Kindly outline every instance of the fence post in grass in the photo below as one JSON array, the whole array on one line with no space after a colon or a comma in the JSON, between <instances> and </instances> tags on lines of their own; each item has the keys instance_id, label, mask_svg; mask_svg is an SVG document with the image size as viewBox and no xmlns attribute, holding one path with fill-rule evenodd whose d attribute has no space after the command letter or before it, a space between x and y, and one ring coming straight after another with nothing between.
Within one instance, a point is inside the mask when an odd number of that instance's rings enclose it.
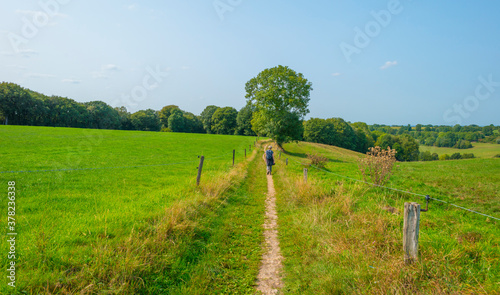
<instances>
[{"instance_id":1,"label":"fence post in grass","mask_svg":"<svg viewBox=\"0 0 500 295\"><path fill-rule=\"evenodd\" d=\"M279 153L279 159L281 159L281 150Z\"/></svg>"},{"instance_id":2,"label":"fence post in grass","mask_svg":"<svg viewBox=\"0 0 500 295\"><path fill-rule=\"evenodd\" d=\"M304 170L304 180L307 184L308 173L308 169L306 168L304 168L303 172Z\"/></svg>"},{"instance_id":3,"label":"fence post in grass","mask_svg":"<svg viewBox=\"0 0 500 295\"><path fill-rule=\"evenodd\" d=\"M286 158L286 165L288 165L288 158Z\"/></svg>"},{"instance_id":4,"label":"fence post in grass","mask_svg":"<svg viewBox=\"0 0 500 295\"><path fill-rule=\"evenodd\" d=\"M233 148L233 167L235 163L235 151Z\"/></svg>"},{"instance_id":5,"label":"fence post in grass","mask_svg":"<svg viewBox=\"0 0 500 295\"><path fill-rule=\"evenodd\" d=\"M404 203L404 216L403 239L404 259L406 264L410 264L415 261L418 261L418 241L419 233L420 211L420 204L413 202L411 203Z\"/></svg>"},{"instance_id":6,"label":"fence post in grass","mask_svg":"<svg viewBox=\"0 0 500 295\"><path fill-rule=\"evenodd\" d=\"M201 156L200 159L200 161L198 169L197 182L197 186L199 186L201 176L203 165L204 160L204 156Z\"/></svg>"}]
</instances>

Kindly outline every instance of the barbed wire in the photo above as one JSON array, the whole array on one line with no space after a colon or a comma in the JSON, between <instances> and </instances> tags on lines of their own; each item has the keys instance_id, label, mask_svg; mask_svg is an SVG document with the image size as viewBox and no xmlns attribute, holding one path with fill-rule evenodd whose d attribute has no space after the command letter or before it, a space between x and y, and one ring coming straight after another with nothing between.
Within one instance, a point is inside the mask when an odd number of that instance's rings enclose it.
<instances>
[{"instance_id":1,"label":"barbed wire","mask_svg":"<svg viewBox=\"0 0 500 295\"><path fill-rule=\"evenodd\" d=\"M344 178L370 185L377 187L383 188L404 193L422 197L424 197L444 203L448 204L455 207L471 212L477 214L500 221L500 218L498 218L485 214L454 204L449 202L425 195L412 192L394 188L376 184L357 179L332 172L313 165L309 165L312 167L318 170ZM302 165L304 164L294 159L290 158L292 160Z\"/></svg>"},{"instance_id":2,"label":"barbed wire","mask_svg":"<svg viewBox=\"0 0 500 295\"><path fill-rule=\"evenodd\" d=\"M97 170L116 169L127 169L136 168L155 167L175 165L187 164L199 161L197 160L192 160L190 161L180 162L160 164L144 165L123 166L109 167L99 167L77 168L67 168L57 169L35 170L11 171L0 171L0 174L4 174L11 173L11 174L18 173L35 173L54 172L58 172L81 171ZM217 159L222 158L227 156L221 156L217 157L205 157L205 159ZM201 156L197 156L198 158Z\"/></svg>"}]
</instances>

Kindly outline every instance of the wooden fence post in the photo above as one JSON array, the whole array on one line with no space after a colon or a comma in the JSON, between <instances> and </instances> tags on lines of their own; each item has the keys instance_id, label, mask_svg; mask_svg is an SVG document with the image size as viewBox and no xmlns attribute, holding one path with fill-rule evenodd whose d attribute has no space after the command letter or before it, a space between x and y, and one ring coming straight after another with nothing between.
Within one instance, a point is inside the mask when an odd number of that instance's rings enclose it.
<instances>
[{"instance_id":1,"label":"wooden fence post","mask_svg":"<svg viewBox=\"0 0 500 295\"><path fill-rule=\"evenodd\" d=\"M420 211L420 205L417 203L411 202L413 203L404 203L404 220L403 237L403 241L404 257L405 263L410 264L415 261L418 261L418 243L419 233Z\"/></svg>"},{"instance_id":2,"label":"wooden fence post","mask_svg":"<svg viewBox=\"0 0 500 295\"><path fill-rule=\"evenodd\" d=\"M200 161L198 169L197 182L197 186L199 186L201 176L203 165L204 160L204 156L201 156L200 159Z\"/></svg>"},{"instance_id":3,"label":"wooden fence post","mask_svg":"<svg viewBox=\"0 0 500 295\"><path fill-rule=\"evenodd\" d=\"M233 148L233 167L235 163L235 151Z\"/></svg>"},{"instance_id":4,"label":"wooden fence post","mask_svg":"<svg viewBox=\"0 0 500 295\"><path fill-rule=\"evenodd\" d=\"M306 168L304 168L304 180L307 184L308 173L308 169Z\"/></svg>"},{"instance_id":5,"label":"wooden fence post","mask_svg":"<svg viewBox=\"0 0 500 295\"><path fill-rule=\"evenodd\" d=\"M286 158L286 165L288 165L288 158Z\"/></svg>"}]
</instances>

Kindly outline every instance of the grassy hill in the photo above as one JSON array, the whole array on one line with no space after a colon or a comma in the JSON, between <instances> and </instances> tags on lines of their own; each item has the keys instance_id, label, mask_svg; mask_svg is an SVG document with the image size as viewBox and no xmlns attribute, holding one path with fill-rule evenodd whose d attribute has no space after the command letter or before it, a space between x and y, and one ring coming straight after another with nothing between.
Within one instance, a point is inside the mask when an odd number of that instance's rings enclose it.
<instances>
[{"instance_id":1,"label":"grassy hill","mask_svg":"<svg viewBox=\"0 0 500 295\"><path fill-rule=\"evenodd\" d=\"M405 202L418 202L425 207L423 198L409 194L370 186L338 176L342 175L362 180L355 161L362 155L337 148L302 142L284 145L287 152L281 159L289 158L289 165L278 171L279 176L275 182L279 188L280 239L285 262L285 294L408 294L438 294L442 293L479 294L496 294L500 292L500 255L497 249L500 245L500 234L499 221L456 208L447 204L431 200L429 212L421 213L419 249L420 262L412 265L404 265L402 248L403 206ZM500 218L500 159L474 159L470 160L426 162L397 163L388 186L407 191L424 194ZM329 158L325 172L309 167L308 182L304 184L302 171L309 161L305 157L307 153L317 153Z\"/></svg>"},{"instance_id":2,"label":"grassy hill","mask_svg":"<svg viewBox=\"0 0 500 295\"><path fill-rule=\"evenodd\" d=\"M185 251L197 252L192 248L194 225L193 220L204 216L198 208L213 208L227 189L241 181L242 172L234 173L232 166L232 150L236 149L236 164L245 162L244 149L249 154L255 138L236 136L100 130L14 126L0 126L0 179L2 195L6 195L8 181L16 181L16 228L19 242L16 247L18 272L17 276L18 290L49 293L55 290L63 294L87 288L90 293L105 290L109 292L124 293L128 290L135 290L145 283L141 278L158 276L157 272L166 267L178 271L163 281L163 289L176 284L182 277L183 259L190 256L179 254ZM200 154L205 156L201 186L197 189L195 183ZM0 211L7 213L7 200L0 203ZM9 261L3 254L0 262L5 270ZM8 254L8 243L1 243L0 250ZM6 288L5 282L0 288Z\"/></svg>"}]
</instances>

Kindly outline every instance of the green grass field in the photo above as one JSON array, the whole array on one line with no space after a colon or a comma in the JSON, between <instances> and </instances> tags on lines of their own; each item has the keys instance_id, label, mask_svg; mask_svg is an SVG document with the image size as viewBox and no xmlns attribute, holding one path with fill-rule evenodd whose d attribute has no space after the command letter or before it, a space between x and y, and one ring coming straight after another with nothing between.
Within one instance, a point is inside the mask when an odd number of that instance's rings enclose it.
<instances>
[{"instance_id":1,"label":"green grass field","mask_svg":"<svg viewBox=\"0 0 500 295\"><path fill-rule=\"evenodd\" d=\"M201 202L205 195L217 194L217 180L232 170L232 150L236 149L236 163L244 162L244 148L250 154L249 145L253 146L254 138L247 137L168 133L9 126L0 126L0 179L2 195L7 196L7 182L16 181L16 230L19 241L17 245L18 290L41 291L49 292L50 288L62 290L73 290L83 288L78 280L82 280L96 290L125 290L132 281L140 286L140 280L124 280L123 276L147 275L153 270L126 264L146 263L133 257L124 246L129 239L152 239L146 233L159 231L166 215L175 213L168 211L172 206L183 212L189 205L174 207L178 202L192 203ZM194 188L199 160L198 155L205 155L202 179L202 190ZM121 279L110 273L98 273L116 271L109 264L124 263L120 268L123 272ZM4 223L7 218L7 198L2 198L0 213L4 212ZM8 243L1 243L0 251L8 253ZM6 269L8 261L6 255L2 255L2 268ZM113 257L111 252L118 253L121 249L126 252ZM11 171L22 171L26 172L5 173ZM92 272L86 276L81 272ZM111 282L115 278L123 281ZM5 289L0 289L0 293L4 294Z\"/></svg>"},{"instance_id":2,"label":"green grass field","mask_svg":"<svg viewBox=\"0 0 500 295\"><path fill-rule=\"evenodd\" d=\"M7 196L9 181L16 181L16 247L17 287L14 291L8 287L6 277L0 287L0 294L255 294L255 282L262 252L266 184L260 146L253 148L254 138L234 136L11 126L0 126L0 190ZM284 294L500 294L500 222L432 200L429 212L422 213L420 228L420 261L412 265L403 264L402 235L404 201L425 203L422 197L369 186L339 176L361 179L356 163L361 154L336 147L299 142L287 145L276 167L274 177L278 200L279 234L284 266ZM500 159L486 158L427 162L397 162L388 186L433 197L500 218ZM308 167L307 153L321 154L329 159L324 172ZM206 156L200 188L194 186L200 154ZM7 269L8 243L0 244L2 268ZM6 223L8 201L5 196L0 205ZM309 181L304 183L302 173L304 166L309 168ZM236 167L232 166L232 149L236 150Z\"/></svg>"},{"instance_id":3,"label":"green grass field","mask_svg":"<svg viewBox=\"0 0 500 295\"><path fill-rule=\"evenodd\" d=\"M306 143L284 145L290 165L279 171L278 185L281 192L278 205L280 217L280 238L285 261L285 294L498 294L500 290L500 234L499 221L469 212L432 200L429 212L421 213L419 249L420 261L412 265L404 265L402 246L403 208L404 202L418 202L425 206L425 200L417 196L369 186L309 167L308 184L303 182L302 170L308 162L304 155L313 152L329 157L326 171L362 180L355 161L361 155L338 148ZM421 194L425 194L500 218L500 159L472 159L470 160L397 163L388 186Z\"/></svg>"},{"instance_id":4,"label":"green grass field","mask_svg":"<svg viewBox=\"0 0 500 295\"><path fill-rule=\"evenodd\" d=\"M476 158L492 158L496 155L500 154L500 144L472 142L473 148L469 149L459 149L442 147L428 146L420 145L420 152L428 151L432 153L436 153L439 155L446 154L451 155L455 153L473 153Z\"/></svg>"}]
</instances>

